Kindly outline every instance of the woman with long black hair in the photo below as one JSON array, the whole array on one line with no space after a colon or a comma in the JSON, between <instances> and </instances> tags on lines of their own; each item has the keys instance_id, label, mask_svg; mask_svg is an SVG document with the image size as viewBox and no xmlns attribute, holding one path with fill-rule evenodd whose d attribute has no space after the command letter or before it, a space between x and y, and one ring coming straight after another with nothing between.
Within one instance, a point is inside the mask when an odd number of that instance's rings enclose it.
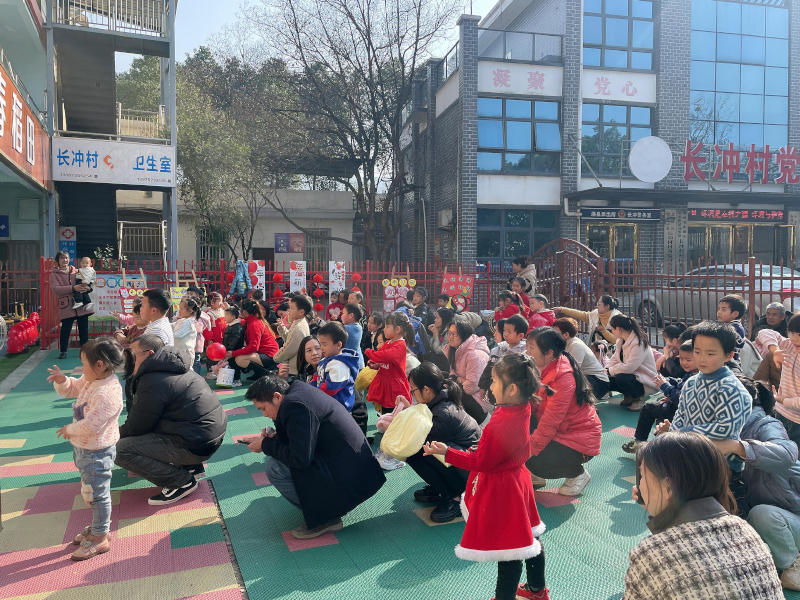
<instances>
[{"instance_id":1,"label":"woman with long black hair","mask_svg":"<svg viewBox=\"0 0 800 600\"><path fill-rule=\"evenodd\" d=\"M646 336L635 319L619 314L609 320L610 329L617 340L614 353L606 367L609 378L610 390L623 393L623 399L620 405L633 412L639 412L645 404L646 386L653 394L658 388L654 381L657 372L653 354Z\"/></svg>"},{"instance_id":2,"label":"woman with long black hair","mask_svg":"<svg viewBox=\"0 0 800 600\"><path fill-rule=\"evenodd\" d=\"M525 464L531 472L534 487L543 487L548 479L567 478L559 490L560 495L579 496L592 478L583 464L600 453L602 426L594 406L595 402L591 387L576 362L566 351L566 341L557 329L546 327L531 331L528 335L528 354L532 356L541 374L542 387L537 395L543 400L532 410L531 457Z\"/></svg>"}]
</instances>

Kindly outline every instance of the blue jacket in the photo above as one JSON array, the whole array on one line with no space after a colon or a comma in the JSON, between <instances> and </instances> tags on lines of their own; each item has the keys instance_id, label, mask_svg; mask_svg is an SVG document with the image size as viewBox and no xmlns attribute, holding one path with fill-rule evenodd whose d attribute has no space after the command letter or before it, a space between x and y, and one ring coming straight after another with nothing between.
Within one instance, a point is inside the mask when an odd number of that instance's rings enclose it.
<instances>
[{"instance_id":1,"label":"blue jacket","mask_svg":"<svg viewBox=\"0 0 800 600\"><path fill-rule=\"evenodd\" d=\"M687 380L698 373L695 371L690 373L686 373L680 380L670 377L665 383L660 386L661 391L664 393L668 401L677 407L679 403L680 395L682 389Z\"/></svg>"},{"instance_id":2,"label":"blue jacket","mask_svg":"<svg viewBox=\"0 0 800 600\"><path fill-rule=\"evenodd\" d=\"M358 367L360 369L364 368L364 360L361 351L361 340L363 333L363 327L358 323L353 323L344 326L348 336L347 341L344 345L343 349L348 349L354 351L357 355L359 359Z\"/></svg>"},{"instance_id":3,"label":"blue jacket","mask_svg":"<svg viewBox=\"0 0 800 600\"><path fill-rule=\"evenodd\" d=\"M741 432L741 442L745 450L745 466L743 477L748 489L748 498L752 506L767 504L776 506L796 514L800 514L800 465L797 445L789 439L786 431L780 421L772 417L767 417L762 407L754 407Z\"/></svg>"},{"instance_id":4,"label":"blue jacket","mask_svg":"<svg viewBox=\"0 0 800 600\"><path fill-rule=\"evenodd\" d=\"M354 406L355 394L354 383L359 371L359 357L351 349L344 349L341 353L332 357L322 359L317 366L317 372L311 383L343 405L350 412Z\"/></svg>"}]
</instances>

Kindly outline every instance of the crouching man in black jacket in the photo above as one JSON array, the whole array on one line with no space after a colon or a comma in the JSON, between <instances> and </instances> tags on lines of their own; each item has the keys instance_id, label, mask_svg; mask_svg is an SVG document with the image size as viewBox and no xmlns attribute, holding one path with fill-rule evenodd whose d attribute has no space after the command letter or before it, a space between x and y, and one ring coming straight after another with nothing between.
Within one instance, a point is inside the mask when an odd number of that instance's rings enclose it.
<instances>
[{"instance_id":1,"label":"crouching man in black jacket","mask_svg":"<svg viewBox=\"0 0 800 600\"><path fill-rule=\"evenodd\" d=\"M191 359L187 353L173 347L165 347L160 339L153 335L145 334L133 341L130 348L133 358L126 367L126 396L127 420L120 428L120 439L117 444L116 464L144 478L163 490L148 501L152 505L171 504L194 492L198 485L195 476L204 473L203 462L212 456L221 445L227 427L227 418L217 396L209 387L203 378L192 370Z\"/></svg>"}]
</instances>

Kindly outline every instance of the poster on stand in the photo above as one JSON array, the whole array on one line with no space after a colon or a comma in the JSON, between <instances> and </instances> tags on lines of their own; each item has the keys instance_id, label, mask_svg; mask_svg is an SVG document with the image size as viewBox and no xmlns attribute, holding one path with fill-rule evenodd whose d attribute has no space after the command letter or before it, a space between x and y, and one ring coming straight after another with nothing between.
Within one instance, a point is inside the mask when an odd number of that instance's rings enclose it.
<instances>
[{"instance_id":1,"label":"poster on stand","mask_svg":"<svg viewBox=\"0 0 800 600\"><path fill-rule=\"evenodd\" d=\"M394 311L398 303L406 299L408 292L416 287L416 280L412 278L399 278L393 277L382 280L383 292L383 308L384 312L390 312Z\"/></svg>"},{"instance_id":2,"label":"poster on stand","mask_svg":"<svg viewBox=\"0 0 800 600\"><path fill-rule=\"evenodd\" d=\"M329 294L332 292L337 292L345 289L346 272L345 261L329 261Z\"/></svg>"},{"instance_id":3,"label":"poster on stand","mask_svg":"<svg viewBox=\"0 0 800 600\"><path fill-rule=\"evenodd\" d=\"M133 311L134 303L137 298L141 299L145 290L144 288L122 287L119 290L119 296L121 301L122 307L120 311L123 315L132 315Z\"/></svg>"},{"instance_id":4,"label":"poster on stand","mask_svg":"<svg viewBox=\"0 0 800 600\"><path fill-rule=\"evenodd\" d=\"M265 260L252 260L248 262L248 276L255 276L255 281L251 280L254 289L265 290ZM255 269L254 271L252 265L255 264Z\"/></svg>"},{"instance_id":5,"label":"poster on stand","mask_svg":"<svg viewBox=\"0 0 800 600\"><path fill-rule=\"evenodd\" d=\"M120 292L125 287L122 274L98 274L90 296L94 305L94 313L89 319L94 320L112 317L112 311L119 311L123 308ZM141 276L129 274L124 278L129 288L138 288L136 281L141 282Z\"/></svg>"},{"instance_id":6,"label":"poster on stand","mask_svg":"<svg viewBox=\"0 0 800 600\"><path fill-rule=\"evenodd\" d=\"M474 281L474 277L470 276L451 274L445 273L442 284L441 293L450 295L450 302L453 308L459 311L463 311L469 307L473 289Z\"/></svg>"},{"instance_id":7,"label":"poster on stand","mask_svg":"<svg viewBox=\"0 0 800 600\"><path fill-rule=\"evenodd\" d=\"M290 261L290 292L299 292L306 295L306 261Z\"/></svg>"},{"instance_id":8,"label":"poster on stand","mask_svg":"<svg viewBox=\"0 0 800 600\"><path fill-rule=\"evenodd\" d=\"M185 296L188 290L188 286L172 286L169 288L170 292L170 296L172 304L173 312L177 312L180 303Z\"/></svg>"}]
</instances>

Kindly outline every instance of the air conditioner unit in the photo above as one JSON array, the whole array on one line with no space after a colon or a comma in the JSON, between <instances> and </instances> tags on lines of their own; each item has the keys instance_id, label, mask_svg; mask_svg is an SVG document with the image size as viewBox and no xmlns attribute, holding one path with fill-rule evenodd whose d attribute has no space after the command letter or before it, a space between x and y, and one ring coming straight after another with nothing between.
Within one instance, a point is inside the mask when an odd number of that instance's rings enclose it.
<instances>
[{"instance_id":1,"label":"air conditioner unit","mask_svg":"<svg viewBox=\"0 0 800 600\"><path fill-rule=\"evenodd\" d=\"M453 228L453 209L447 209L438 211L438 229L446 229L448 230Z\"/></svg>"}]
</instances>

